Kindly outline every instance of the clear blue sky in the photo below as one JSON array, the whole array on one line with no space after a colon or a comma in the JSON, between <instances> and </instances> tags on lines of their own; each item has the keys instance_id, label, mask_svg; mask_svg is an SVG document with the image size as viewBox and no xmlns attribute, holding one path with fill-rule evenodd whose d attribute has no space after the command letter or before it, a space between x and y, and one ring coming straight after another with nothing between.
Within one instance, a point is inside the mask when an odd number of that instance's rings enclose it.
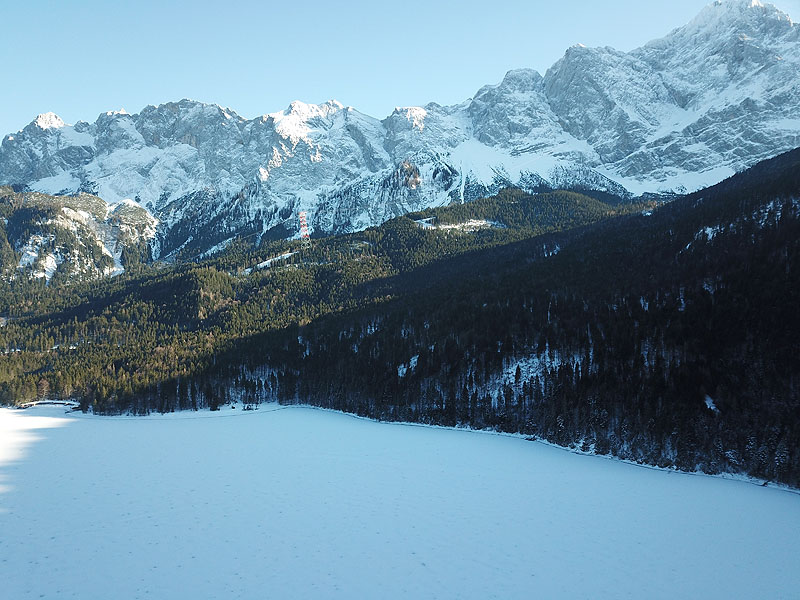
<instances>
[{"instance_id":1,"label":"clear blue sky","mask_svg":"<svg viewBox=\"0 0 800 600\"><path fill-rule=\"evenodd\" d=\"M549 0L467 0L437 3L421 0L386 2L288 0L259 2L247 0L175 2L164 1L104 2L97 0L0 0L1 47L3 91L0 95L0 136L20 129L41 112L54 111L69 123L94 120L101 111L123 108L136 113L145 106L187 97L231 107L247 119L284 108L294 99L317 103L331 98L383 119L395 106L462 102L485 84L498 82L509 68L532 67L543 73L573 43L629 50L688 22L709 0ZM775 4L800 21L800 0L777 0Z\"/></svg>"}]
</instances>

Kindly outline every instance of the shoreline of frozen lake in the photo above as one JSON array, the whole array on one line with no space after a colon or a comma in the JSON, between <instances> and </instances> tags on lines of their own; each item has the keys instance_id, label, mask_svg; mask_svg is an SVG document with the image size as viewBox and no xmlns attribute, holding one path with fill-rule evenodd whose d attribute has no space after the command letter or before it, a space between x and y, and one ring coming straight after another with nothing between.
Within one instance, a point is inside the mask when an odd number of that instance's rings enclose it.
<instances>
[{"instance_id":1,"label":"shoreline of frozen lake","mask_svg":"<svg viewBox=\"0 0 800 600\"><path fill-rule=\"evenodd\" d=\"M800 589L800 496L772 487L763 488L741 481L659 470L575 453L518 438L457 430L381 423L317 409L263 405L260 410L128 418L64 414L63 408L42 406L20 411L0 408L0 579L10 598L129 598L382 597L471 598L585 597L754 597L789 598Z\"/></svg>"}]
</instances>

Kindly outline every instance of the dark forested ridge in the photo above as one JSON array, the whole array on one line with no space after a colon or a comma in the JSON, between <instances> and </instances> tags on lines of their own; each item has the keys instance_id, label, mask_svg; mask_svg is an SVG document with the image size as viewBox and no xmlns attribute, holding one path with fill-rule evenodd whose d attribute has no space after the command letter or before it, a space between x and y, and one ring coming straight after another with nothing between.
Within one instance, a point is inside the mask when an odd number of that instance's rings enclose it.
<instances>
[{"instance_id":1,"label":"dark forested ridge","mask_svg":"<svg viewBox=\"0 0 800 600\"><path fill-rule=\"evenodd\" d=\"M232 399L309 403L382 419L490 428L540 437L556 443L651 464L711 472L729 471L800 486L800 443L798 273L800 154L797 150L761 164L714 187L660 206L620 204L565 192L531 196L511 189L489 199L408 216L358 234L316 241L311 251L300 251L295 243L275 242L255 251L240 243L214 260L166 268L152 267L90 287L86 282L58 288L28 283L10 287L0 299L0 314L11 319L0 331L0 397L9 404L42 396L74 397L97 412L142 412L218 406ZM286 256L261 269L255 266L281 254Z\"/></svg>"},{"instance_id":2,"label":"dark forested ridge","mask_svg":"<svg viewBox=\"0 0 800 600\"><path fill-rule=\"evenodd\" d=\"M401 281L398 277L425 266L435 271L437 262L570 226L581 226L633 210L634 206L614 207L568 191L534 197L512 190L476 203L498 220L495 226L480 226L478 230L426 229L405 216L356 235L318 240L312 249L300 251L298 243L274 242L255 250L239 242L215 260L177 265L138 265L136 272L111 279L74 281L71 285L46 285L42 279L18 278L11 281L0 296L0 347L5 353L0 363L0 399L6 403L20 403L45 396L78 398L98 412L174 408L179 381L208 391L212 365L219 364L221 351L259 333L287 330L333 313L348 313L410 294L414 286L428 285L426 277ZM210 395L200 391L192 406L214 405ZM426 215L447 220L449 209L436 209ZM151 398L156 391L159 399L155 405Z\"/></svg>"}]
</instances>

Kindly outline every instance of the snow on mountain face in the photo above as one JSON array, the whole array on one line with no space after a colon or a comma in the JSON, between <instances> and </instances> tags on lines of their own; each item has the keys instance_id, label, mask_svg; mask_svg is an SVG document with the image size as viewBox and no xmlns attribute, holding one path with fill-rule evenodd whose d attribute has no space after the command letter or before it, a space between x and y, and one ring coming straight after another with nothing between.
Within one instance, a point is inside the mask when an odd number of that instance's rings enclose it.
<instances>
[{"instance_id":1,"label":"snow on mountain face","mask_svg":"<svg viewBox=\"0 0 800 600\"><path fill-rule=\"evenodd\" d=\"M626 157L646 143L649 134L670 111L674 101L659 74L642 61L630 55L608 48L596 49L574 46L547 73L544 79L544 88L553 110L565 130L578 139L587 140L603 163L613 163Z\"/></svg>"},{"instance_id":2,"label":"snow on mountain face","mask_svg":"<svg viewBox=\"0 0 800 600\"><path fill-rule=\"evenodd\" d=\"M154 248L155 254L200 253L239 234L291 235L296 229L296 211L309 211L312 230L342 232L370 226L407 211L474 198L505 185L518 185L532 191L546 187L571 187L633 194L702 187L800 143L800 29L775 7L753 0L729 0L710 4L689 24L632 52L574 46L543 75L529 69L510 71L500 84L482 87L473 98L457 106L402 107L381 121L332 101L317 106L295 101L285 110L247 121L229 109L187 100L144 108L137 116L121 111L101 114L95 122L66 125L54 113L43 114L17 134L6 136L0 148L0 183L21 184L51 194L90 192L113 204L132 198L161 220Z\"/></svg>"},{"instance_id":3,"label":"snow on mountain face","mask_svg":"<svg viewBox=\"0 0 800 600\"><path fill-rule=\"evenodd\" d=\"M777 153L800 145L800 120L797 116L800 94L800 29L784 14L771 5L752 0L730 0L709 5L688 25L631 53L659 73L676 102L672 118L665 120L646 146L620 162L617 172L624 176L660 169L666 179L674 179L681 166L687 171L702 172L726 167L740 169Z\"/></svg>"},{"instance_id":4,"label":"snow on mountain face","mask_svg":"<svg viewBox=\"0 0 800 600\"><path fill-rule=\"evenodd\" d=\"M36 192L16 192L7 186L0 186L0 208L6 216L0 226L0 247L5 246L12 253L0 258L0 279L43 278L48 284L57 273L63 279L119 275L123 272L129 261L146 262L149 242L155 237L158 223L145 209L130 200L111 206L100 198L82 193L70 196L52 196Z\"/></svg>"},{"instance_id":5,"label":"snow on mountain face","mask_svg":"<svg viewBox=\"0 0 800 600\"><path fill-rule=\"evenodd\" d=\"M51 112L41 114L35 119L34 124L44 130L54 128L60 128L65 126L65 123L55 114Z\"/></svg>"}]
</instances>

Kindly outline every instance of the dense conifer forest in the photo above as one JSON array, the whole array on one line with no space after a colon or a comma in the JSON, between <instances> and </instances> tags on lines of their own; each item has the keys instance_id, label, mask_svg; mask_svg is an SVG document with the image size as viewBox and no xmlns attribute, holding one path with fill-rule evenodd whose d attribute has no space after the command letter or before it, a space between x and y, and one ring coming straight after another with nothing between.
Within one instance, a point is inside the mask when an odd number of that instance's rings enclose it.
<instances>
[{"instance_id":1,"label":"dense conifer forest","mask_svg":"<svg viewBox=\"0 0 800 600\"><path fill-rule=\"evenodd\" d=\"M408 215L360 233L316 240L306 251L296 242L274 241L252 249L244 239L213 260L172 265L138 263L129 273L109 280L45 283L16 278L0 294L0 352L0 402L17 405L37 398L73 398L96 413L134 413L220 407L235 398L255 407L259 402L307 403L376 418L494 429L654 465L714 473L733 472L800 486L800 341L798 267L800 231L800 150L761 164L714 187L668 202L627 202L564 191L531 195L512 189L483 200ZM12 265L14 248L5 248L1 232L0 253Z\"/></svg>"}]
</instances>

